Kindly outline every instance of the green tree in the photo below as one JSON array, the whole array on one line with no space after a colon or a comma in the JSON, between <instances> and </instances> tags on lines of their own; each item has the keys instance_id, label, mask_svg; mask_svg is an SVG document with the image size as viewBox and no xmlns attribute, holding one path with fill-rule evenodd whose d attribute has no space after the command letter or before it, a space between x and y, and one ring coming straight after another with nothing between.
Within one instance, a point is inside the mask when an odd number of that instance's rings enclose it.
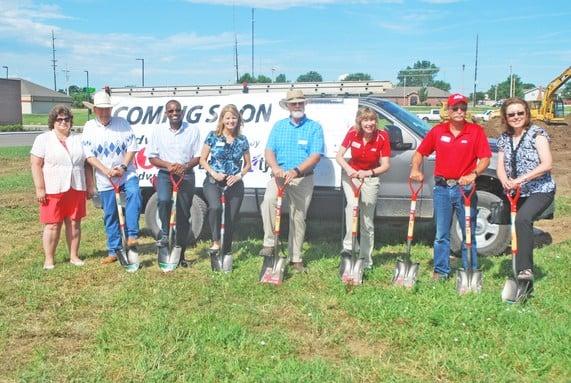
<instances>
[{"instance_id":1,"label":"green tree","mask_svg":"<svg viewBox=\"0 0 571 383\"><path fill-rule=\"evenodd\" d=\"M496 87L497 89L497 99L505 99L510 97L510 77L508 76L505 81L502 82L495 85L492 85L488 91L489 98L494 98L496 94ZM523 97L524 91L527 90L532 89L536 86L531 83L523 83L520 77L516 74L513 75L514 87L514 95L517 97Z\"/></svg>"},{"instance_id":2,"label":"green tree","mask_svg":"<svg viewBox=\"0 0 571 383\"><path fill-rule=\"evenodd\" d=\"M564 86L561 91L561 97L566 99L571 98L571 81L568 81Z\"/></svg>"},{"instance_id":3,"label":"green tree","mask_svg":"<svg viewBox=\"0 0 571 383\"><path fill-rule=\"evenodd\" d=\"M314 71L310 71L305 74L300 75L297 79L297 82L321 82L323 81L322 77L318 72Z\"/></svg>"},{"instance_id":4,"label":"green tree","mask_svg":"<svg viewBox=\"0 0 571 383\"><path fill-rule=\"evenodd\" d=\"M419 100L422 104L423 103L428 99L428 91L426 87L421 87L419 90Z\"/></svg>"},{"instance_id":5,"label":"green tree","mask_svg":"<svg viewBox=\"0 0 571 383\"><path fill-rule=\"evenodd\" d=\"M350 74L345 77L344 81L369 81L372 79L370 75L365 73L357 72L359 73L354 73Z\"/></svg>"},{"instance_id":6,"label":"green tree","mask_svg":"<svg viewBox=\"0 0 571 383\"><path fill-rule=\"evenodd\" d=\"M451 87L452 86L448 83L441 80L437 80L433 82L431 86L442 90L448 92L450 91Z\"/></svg>"},{"instance_id":7,"label":"green tree","mask_svg":"<svg viewBox=\"0 0 571 383\"><path fill-rule=\"evenodd\" d=\"M419 86L423 87L430 86L434 83L434 79L439 71L439 68L433 63L426 60L415 62L412 67L408 66L405 68L400 70L397 76L399 86Z\"/></svg>"},{"instance_id":8,"label":"green tree","mask_svg":"<svg viewBox=\"0 0 571 383\"><path fill-rule=\"evenodd\" d=\"M486 93L485 92L477 91L476 94L476 102L480 100L484 100L486 95ZM474 101L474 93L470 93L469 99L472 101Z\"/></svg>"},{"instance_id":9,"label":"green tree","mask_svg":"<svg viewBox=\"0 0 571 383\"><path fill-rule=\"evenodd\" d=\"M271 78L264 75L258 75L258 76L255 82L258 83L272 83L272 82Z\"/></svg>"},{"instance_id":10,"label":"green tree","mask_svg":"<svg viewBox=\"0 0 571 383\"><path fill-rule=\"evenodd\" d=\"M257 80L253 78L250 73L245 73L239 78L238 83L241 84L246 82L249 84L257 82L255 81Z\"/></svg>"},{"instance_id":11,"label":"green tree","mask_svg":"<svg viewBox=\"0 0 571 383\"><path fill-rule=\"evenodd\" d=\"M284 83L289 82L286 79L286 75L284 74L280 74L276 77L275 82L276 83Z\"/></svg>"}]
</instances>

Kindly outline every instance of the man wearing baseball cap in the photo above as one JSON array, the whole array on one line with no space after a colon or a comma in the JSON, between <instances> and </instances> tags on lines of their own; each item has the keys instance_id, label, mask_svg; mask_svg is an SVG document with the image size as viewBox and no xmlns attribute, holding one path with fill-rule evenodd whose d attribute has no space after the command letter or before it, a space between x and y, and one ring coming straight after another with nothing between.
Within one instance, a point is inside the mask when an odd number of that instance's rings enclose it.
<instances>
[{"instance_id":1,"label":"man wearing baseball cap","mask_svg":"<svg viewBox=\"0 0 571 383\"><path fill-rule=\"evenodd\" d=\"M99 91L94 94L93 110L96 118L88 121L83 128L82 143L87 162L95 169L96 183L104 214L104 222L107 239L108 256L102 260L103 265L117 261L117 253L124 251L122 247L119 220L115 202L114 188L109 179L119 184L126 196L125 219L125 228L128 239L127 244L131 251L135 251L139 232L139 219L142 201L136 169L132 161L138 150L136 138L130 125L125 119L111 116L113 105L110 94L106 91Z\"/></svg>"},{"instance_id":2,"label":"man wearing baseball cap","mask_svg":"<svg viewBox=\"0 0 571 383\"><path fill-rule=\"evenodd\" d=\"M424 178L421 168L423 158L435 153L436 157L434 170L435 184L433 191L434 216L436 227L436 234L434 242L434 268L433 279L437 280L447 278L450 272L449 258L450 254L450 228L454 212L463 232L465 232L464 205L461 188L467 196L473 187L477 187L475 183L478 176L483 173L490 163L491 152L487 138L482 127L476 124L465 121L468 99L460 94L453 94L448 98L447 105L449 120L435 125L428 133L413 156L410 178L415 181L421 182ZM474 192L471 202L471 222L472 244L471 251L472 269L477 269L477 249L475 235L477 208L477 196ZM464 270L469 268L467 264L465 237L462 246L462 258Z\"/></svg>"},{"instance_id":3,"label":"man wearing baseball cap","mask_svg":"<svg viewBox=\"0 0 571 383\"><path fill-rule=\"evenodd\" d=\"M324 152L324 140L322 127L319 123L306 117L305 112L306 99L302 91L294 89L287 92L286 98L280 101L280 106L290 112L289 117L276 122L272 129L268 139L265 151L265 158L271 169L273 178L268 182L261 208L264 231L263 249L259 252L261 256L272 256L274 243L273 228L275 220L275 208L277 197L277 187L274 177L286 184L285 195L289 203L289 225L288 252L294 271L301 272L305 270L302 259L302 248L306 226L305 221L308 208L311 201L314 183L313 176L313 170L320 160Z\"/></svg>"}]
</instances>

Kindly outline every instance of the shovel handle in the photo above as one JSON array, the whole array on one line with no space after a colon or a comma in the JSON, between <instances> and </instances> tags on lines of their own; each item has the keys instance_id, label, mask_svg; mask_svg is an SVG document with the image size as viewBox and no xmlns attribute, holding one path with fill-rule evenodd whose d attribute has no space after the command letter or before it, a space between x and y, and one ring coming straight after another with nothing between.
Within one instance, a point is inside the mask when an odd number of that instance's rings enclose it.
<instances>
[{"instance_id":1,"label":"shovel handle","mask_svg":"<svg viewBox=\"0 0 571 383\"><path fill-rule=\"evenodd\" d=\"M511 243L512 253L514 256L518 254L517 237L515 223L517 212L517 204L521 193L521 189L519 185L514 188L515 189L506 190L505 193L508 200L510 204L511 216Z\"/></svg>"},{"instance_id":2,"label":"shovel handle","mask_svg":"<svg viewBox=\"0 0 571 383\"><path fill-rule=\"evenodd\" d=\"M462 195L464 201L465 221L465 233L466 235L465 244L468 249L472 248L471 235L471 199L474 194L476 190L476 185L472 182L470 193L466 194L463 186L459 186L460 191Z\"/></svg>"},{"instance_id":3,"label":"shovel handle","mask_svg":"<svg viewBox=\"0 0 571 383\"><path fill-rule=\"evenodd\" d=\"M410 179L409 177L408 182L409 189L411 193L411 200L416 201L423 187L423 181L419 181L417 182L415 181L411 178ZM415 182L419 185L416 188L414 185Z\"/></svg>"},{"instance_id":4,"label":"shovel handle","mask_svg":"<svg viewBox=\"0 0 571 383\"><path fill-rule=\"evenodd\" d=\"M178 176L178 180L175 180L175 175L173 173L169 173L169 178L170 178L173 189L173 192L178 192L181 184L184 179L184 177L179 175L176 175L177 178Z\"/></svg>"},{"instance_id":5,"label":"shovel handle","mask_svg":"<svg viewBox=\"0 0 571 383\"><path fill-rule=\"evenodd\" d=\"M351 180L350 178L349 182L352 188L354 195L354 197L358 200L360 197L361 190L363 185L364 185L364 179L360 179L359 182L360 180L359 184L355 184L355 183L352 178Z\"/></svg>"},{"instance_id":6,"label":"shovel handle","mask_svg":"<svg viewBox=\"0 0 571 383\"><path fill-rule=\"evenodd\" d=\"M274 234L276 237L276 241L280 233L281 217L282 202L285 192L286 186L285 182L281 184L276 176L275 180L277 187L277 195L275 211L275 215ZM283 182L283 178L282 181Z\"/></svg>"},{"instance_id":7,"label":"shovel handle","mask_svg":"<svg viewBox=\"0 0 571 383\"><path fill-rule=\"evenodd\" d=\"M117 209L121 234L124 244L126 245L125 220L121 204L121 195L120 197L121 186L118 181L116 182L113 181L112 177L108 177L109 181L111 184L114 190Z\"/></svg>"}]
</instances>

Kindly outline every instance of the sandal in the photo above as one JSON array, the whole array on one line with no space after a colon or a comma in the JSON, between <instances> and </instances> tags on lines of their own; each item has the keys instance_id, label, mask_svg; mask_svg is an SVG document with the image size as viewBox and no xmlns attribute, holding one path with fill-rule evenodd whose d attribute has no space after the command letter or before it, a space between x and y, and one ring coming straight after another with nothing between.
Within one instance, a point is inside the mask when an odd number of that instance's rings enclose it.
<instances>
[{"instance_id":1,"label":"sandal","mask_svg":"<svg viewBox=\"0 0 571 383\"><path fill-rule=\"evenodd\" d=\"M519 272L517 278L519 280L533 280L534 277L531 269L526 269Z\"/></svg>"}]
</instances>

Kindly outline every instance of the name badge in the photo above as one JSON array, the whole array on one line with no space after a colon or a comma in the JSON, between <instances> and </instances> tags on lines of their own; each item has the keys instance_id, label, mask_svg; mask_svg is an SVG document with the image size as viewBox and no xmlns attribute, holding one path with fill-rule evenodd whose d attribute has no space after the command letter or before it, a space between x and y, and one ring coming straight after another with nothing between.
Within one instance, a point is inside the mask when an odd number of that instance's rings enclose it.
<instances>
[{"instance_id":1,"label":"name badge","mask_svg":"<svg viewBox=\"0 0 571 383\"><path fill-rule=\"evenodd\" d=\"M451 142L451 138L447 136L442 136L441 139L442 142L446 142L447 143Z\"/></svg>"},{"instance_id":2,"label":"name badge","mask_svg":"<svg viewBox=\"0 0 571 383\"><path fill-rule=\"evenodd\" d=\"M221 141L217 141L219 142L216 142L215 146L218 147L224 147L225 145L225 143Z\"/></svg>"},{"instance_id":3,"label":"name badge","mask_svg":"<svg viewBox=\"0 0 571 383\"><path fill-rule=\"evenodd\" d=\"M468 142L468 140L464 139L462 139L461 142L461 144L467 144Z\"/></svg>"},{"instance_id":4,"label":"name badge","mask_svg":"<svg viewBox=\"0 0 571 383\"><path fill-rule=\"evenodd\" d=\"M308 141L306 140L300 140L302 139L298 140L298 144L301 145L307 145L308 143Z\"/></svg>"},{"instance_id":5,"label":"name badge","mask_svg":"<svg viewBox=\"0 0 571 383\"><path fill-rule=\"evenodd\" d=\"M357 148L357 149L361 147L361 143L353 141L351 145L353 147Z\"/></svg>"},{"instance_id":6,"label":"name badge","mask_svg":"<svg viewBox=\"0 0 571 383\"><path fill-rule=\"evenodd\" d=\"M373 148L375 147L371 148L371 152L376 152L377 150L377 148Z\"/></svg>"}]
</instances>

